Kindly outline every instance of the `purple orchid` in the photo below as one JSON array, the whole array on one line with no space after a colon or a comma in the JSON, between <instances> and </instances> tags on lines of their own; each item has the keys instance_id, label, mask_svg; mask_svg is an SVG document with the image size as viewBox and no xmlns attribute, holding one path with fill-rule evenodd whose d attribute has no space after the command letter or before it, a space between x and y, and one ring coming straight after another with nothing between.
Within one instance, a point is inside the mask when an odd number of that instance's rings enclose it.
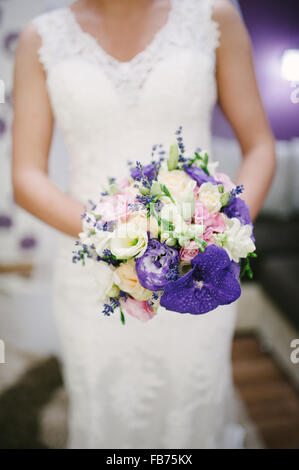
<instances>
[{"instance_id":1,"label":"purple orchid","mask_svg":"<svg viewBox=\"0 0 299 470\"><path fill-rule=\"evenodd\" d=\"M159 242L158 240L150 238L147 249L143 255L135 260L136 264L136 270L140 284L145 288L154 291L161 290L168 281L168 274L174 265L178 264L179 259L179 255L177 250Z\"/></svg>"},{"instance_id":2,"label":"purple orchid","mask_svg":"<svg viewBox=\"0 0 299 470\"><path fill-rule=\"evenodd\" d=\"M184 276L175 281L169 281L164 288L164 293L159 304L167 309L181 313L200 314L206 313L216 308L220 305L224 305L232 303L240 297L241 291L240 285L238 280L239 272L239 267L237 263L231 262L228 255L224 249L211 244L203 253L199 253L192 261L192 269Z\"/></svg>"},{"instance_id":3,"label":"purple orchid","mask_svg":"<svg viewBox=\"0 0 299 470\"><path fill-rule=\"evenodd\" d=\"M213 177L208 175L203 169L195 166L194 166L189 167L187 166L184 168L186 173L193 179L196 181L198 186L199 186L204 183L210 182L215 185L219 184Z\"/></svg>"},{"instance_id":4,"label":"purple orchid","mask_svg":"<svg viewBox=\"0 0 299 470\"><path fill-rule=\"evenodd\" d=\"M155 178L157 169L155 165L151 164L147 165L142 167L143 169L144 176L148 178L150 181L154 179ZM141 179L143 175L142 174L141 170L137 165L131 172L131 176L134 180L139 179Z\"/></svg>"}]
</instances>

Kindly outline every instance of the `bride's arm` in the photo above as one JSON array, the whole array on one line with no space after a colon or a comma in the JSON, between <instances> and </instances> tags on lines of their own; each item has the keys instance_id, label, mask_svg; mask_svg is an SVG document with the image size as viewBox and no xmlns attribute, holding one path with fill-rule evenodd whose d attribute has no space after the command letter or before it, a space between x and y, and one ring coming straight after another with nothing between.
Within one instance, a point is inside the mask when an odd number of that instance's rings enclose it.
<instances>
[{"instance_id":1,"label":"bride's arm","mask_svg":"<svg viewBox=\"0 0 299 470\"><path fill-rule=\"evenodd\" d=\"M221 33L220 46L217 50L217 75L219 102L222 109L233 127L242 149L243 159L237 178L237 183L245 186L244 198L248 204L253 219L257 216L269 189L274 175L276 162L275 153L275 142L267 121L256 82L251 50L250 40L244 24L230 2L226 0L217 0L215 4L214 18L219 24Z\"/></svg>"},{"instance_id":2,"label":"bride's arm","mask_svg":"<svg viewBox=\"0 0 299 470\"><path fill-rule=\"evenodd\" d=\"M82 204L72 199L55 186L48 177L48 157L53 131L53 118L45 83L45 75L41 65L38 60L37 52L40 46L40 39L34 25L29 25L22 34L19 41L16 56L15 70L14 101L15 110L14 114L13 137L13 184L15 201L26 210L55 228L72 236L77 236L81 229L81 215L84 210Z\"/></svg>"}]
</instances>

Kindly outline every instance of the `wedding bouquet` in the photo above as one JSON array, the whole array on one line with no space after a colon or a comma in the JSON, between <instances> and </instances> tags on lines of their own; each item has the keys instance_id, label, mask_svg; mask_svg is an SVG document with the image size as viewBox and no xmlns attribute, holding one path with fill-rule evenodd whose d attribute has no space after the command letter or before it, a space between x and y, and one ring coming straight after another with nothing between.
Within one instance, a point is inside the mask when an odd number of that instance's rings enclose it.
<instances>
[{"instance_id":1,"label":"wedding bouquet","mask_svg":"<svg viewBox=\"0 0 299 470\"><path fill-rule=\"evenodd\" d=\"M97 201L91 202L83 216L83 231L73 253L73 262L93 260L96 275L106 296L103 312L108 317L118 309L122 323L125 323L125 313L145 322L154 317L160 305L176 313L204 314L221 305L229 304L238 299L241 293L239 277L247 272L251 278L250 258L255 256L253 229L247 204L239 197L244 187L234 185L227 175L216 171L217 164L209 161L207 153L199 149L190 157L186 156L181 126L176 133L177 142L172 145L168 154L163 149L163 145L153 146L151 163L145 166L138 162L134 165L130 163L130 177L120 181L110 178L107 187ZM244 268L240 274L241 260Z\"/></svg>"}]
</instances>

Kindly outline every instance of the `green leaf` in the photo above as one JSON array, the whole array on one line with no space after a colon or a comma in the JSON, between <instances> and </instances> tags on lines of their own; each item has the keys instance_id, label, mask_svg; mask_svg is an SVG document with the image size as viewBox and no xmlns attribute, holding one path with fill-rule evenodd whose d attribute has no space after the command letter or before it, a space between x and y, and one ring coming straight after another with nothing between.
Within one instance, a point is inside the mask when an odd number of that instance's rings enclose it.
<instances>
[{"instance_id":1,"label":"green leaf","mask_svg":"<svg viewBox=\"0 0 299 470\"><path fill-rule=\"evenodd\" d=\"M166 196L170 199L173 204L175 204L175 202L166 186L163 184L161 184L161 189Z\"/></svg>"},{"instance_id":2,"label":"green leaf","mask_svg":"<svg viewBox=\"0 0 299 470\"><path fill-rule=\"evenodd\" d=\"M195 237L194 236L194 240L197 244L200 251L203 252L205 248L207 245L207 243L202 239Z\"/></svg>"},{"instance_id":3,"label":"green leaf","mask_svg":"<svg viewBox=\"0 0 299 470\"><path fill-rule=\"evenodd\" d=\"M250 259L253 258L257 258L257 254L255 253L249 253L245 259L244 260L244 265L241 271L240 275L240 279L242 279L247 275L249 279L252 279L253 277L253 272L250 263Z\"/></svg>"}]
</instances>

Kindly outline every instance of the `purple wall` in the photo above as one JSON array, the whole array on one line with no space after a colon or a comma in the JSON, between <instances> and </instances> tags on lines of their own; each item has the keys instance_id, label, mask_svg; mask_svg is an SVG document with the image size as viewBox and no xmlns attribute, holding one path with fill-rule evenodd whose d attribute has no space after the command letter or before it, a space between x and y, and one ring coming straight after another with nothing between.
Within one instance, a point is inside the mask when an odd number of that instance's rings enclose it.
<instances>
[{"instance_id":1,"label":"purple wall","mask_svg":"<svg viewBox=\"0 0 299 470\"><path fill-rule=\"evenodd\" d=\"M251 36L257 78L263 102L273 131L277 139L290 139L294 137L299 137L299 103L293 104L290 97L292 90L290 83L281 77L280 68L282 53L287 49L299 49L299 0L285 0L281 1L265 0L240 0L239 3L242 10L244 20ZM214 114L213 127L214 134L225 137L230 137L234 134L219 108L217 107Z\"/></svg>"}]
</instances>

